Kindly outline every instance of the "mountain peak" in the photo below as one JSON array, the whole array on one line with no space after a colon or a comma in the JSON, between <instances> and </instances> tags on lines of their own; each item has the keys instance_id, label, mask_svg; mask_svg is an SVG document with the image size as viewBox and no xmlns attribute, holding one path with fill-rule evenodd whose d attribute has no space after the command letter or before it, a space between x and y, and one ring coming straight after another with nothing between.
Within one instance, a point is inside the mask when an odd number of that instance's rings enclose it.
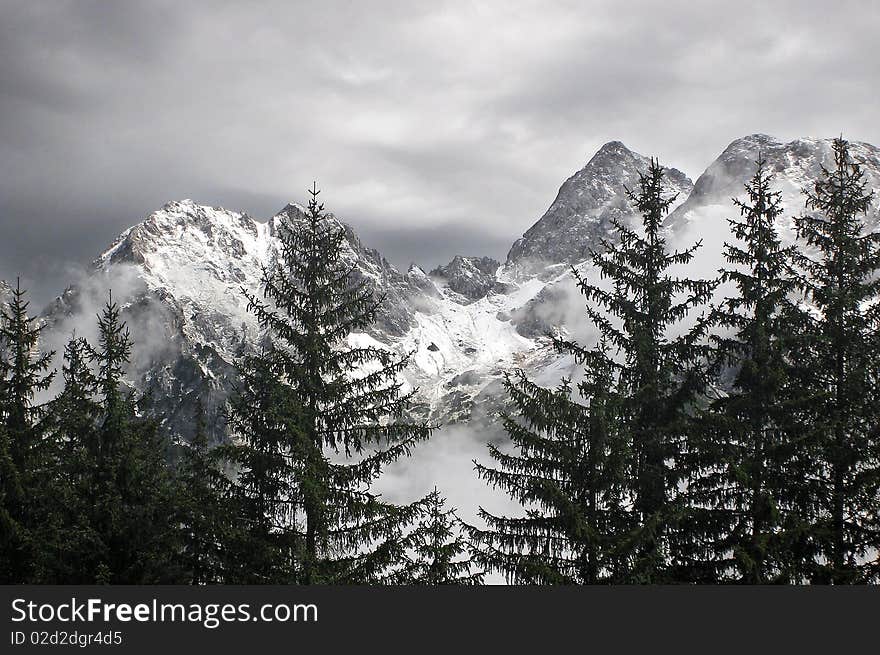
<instances>
[{"instance_id":1,"label":"mountain peak","mask_svg":"<svg viewBox=\"0 0 880 655\"><path fill-rule=\"evenodd\" d=\"M781 192L785 212L779 224L791 233L790 217L804 210L804 191L820 177L823 167L833 167L833 138L799 138L786 142L769 135L758 133L738 138L731 142L697 179L690 197L669 216L667 225L674 229L694 221L707 220L706 206L729 207L731 197L741 197L744 192L743 185L754 175L756 158L760 155L765 161L773 189ZM880 149L870 144L859 142L851 142L850 152L854 159L863 163L864 171L873 184L880 182ZM868 219L876 212L879 200L875 200Z\"/></svg>"},{"instance_id":2,"label":"mountain peak","mask_svg":"<svg viewBox=\"0 0 880 655\"><path fill-rule=\"evenodd\" d=\"M288 216L294 218L300 218L306 215L306 208L302 205L294 201L290 201L274 216Z\"/></svg>"},{"instance_id":3,"label":"mountain peak","mask_svg":"<svg viewBox=\"0 0 880 655\"><path fill-rule=\"evenodd\" d=\"M638 185L640 175L648 170L650 159L629 149L622 142L614 140L604 144L593 156L584 167L563 183L554 201L542 217L513 246L508 254L507 263L523 273L534 273L545 269L548 265L575 264L585 260L601 239L608 236L613 220L628 220L634 215L625 191ZM667 184L671 192L678 194L677 202L683 201L693 188L693 183L682 171L664 166Z\"/></svg>"},{"instance_id":4,"label":"mountain peak","mask_svg":"<svg viewBox=\"0 0 880 655\"><path fill-rule=\"evenodd\" d=\"M620 140L613 140L606 143L595 153L594 157L610 154L632 154L632 151L627 148Z\"/></svg>"},{"instance_id":5,"label":"mountain peak","mask_svg":"<svg viewBox=\"0 0 880 655\"><path fill-rule=\"evenodd\" d=\"M0 305L4 304L11 298L13 291L12 287L4 280L0 279Z\"/></svg>"},{"instance_id":6,"label":"mountain peak","mask_svg":"<svg viewBox=\"0 0 880 655\"><path fill-rule=\"evenodd\" d=\"M96 263L105 266L111 262L124 262L144 264L153 258L160 267L163 257L169 254L170 250L190 251L194 257L209 244L222 244L227 248L242 250L236 243L261 241L262 226L246 214L225 209L199 204L190 199L168 201L159 209L149 214L144 220L123 232L110 247L99 258Z\"/></svg>"},{"instance_id":7,"label":"mountain peak","mask_svg":"<svg viewBox=\"0 0 880 655\"><path fill-rule=\"evenodd\" d=\"M177 200L171 200L167 202L158 210L152 213L151 216L161 213L185 215L199 215L207 217L219 214L234 214L241 215L241 212L235 212L224 208L220 206L205 205L188 198Z\"/></svg>"},{"instance_id":8,"label":"mountain peak","mask_svg":"<svg viewBox=\"0 0 880 655\"><path fill-rule=\"evenodd\" d=\"M588 161L584 168L587 169L618 164L622 162L633 162L650 159L630 149L622 142L618 140L612 140L602 145Z\"/></svg>"},{"instance_id":9,"label":"mountain peak","mask_svg":"<svg viewBox=\"0 0 880 655\"><path fill-rule=\"evenodd\" d=\"M448 265L438 267L431 271L431 276L445 279L449 289L472 301L481 298L496 286L496 272L500 266L499 262L489 257L471 257L456 255Z\"/></svg>"},{"instance_id":10,"label":"mountain peak","mask_svg":"<svg viewBox=\"0 0 880 655\"><path fill-rule=\"evenodd\" d=\"M734 140L728 145L728 149L733 147L744 146L759 147L763 145L774 144L780 143L776 137L763 133L753 133Z\"/></svg>"}]
</instances>

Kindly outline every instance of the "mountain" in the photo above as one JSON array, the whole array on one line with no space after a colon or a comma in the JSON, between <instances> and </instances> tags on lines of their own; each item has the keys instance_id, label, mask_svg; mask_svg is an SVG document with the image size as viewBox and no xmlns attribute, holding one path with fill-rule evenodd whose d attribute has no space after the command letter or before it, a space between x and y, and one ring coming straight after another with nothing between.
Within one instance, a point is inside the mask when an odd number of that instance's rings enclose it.
<instances>
[{"instance_id":1,"label":"mountain","mask_svg":"<svg viewBox=\"0 0 880 655\"><path fill-rule=\"evenodd\" d=\"M72 285L43 312L47 328L45 347L61 352L72 332L95 340L95 317L110 294L119 303L135 344L127 382L147 395L147 405L170 434L190 436L198 400L206 406L212 435L218 441L226 433L221 411L235 381L235 361L258 342L261 335L241 289L258 292L262 267L272 265L279 253L278 226L283 220L294 224L304 218L302 207L290 204L264 223L240 212L183 201L171 202L121 234L95 261L83 279ZM469 419L472 409L491 397L490 393L476 400L489 378L499 380L504 370L515 366L518 354L534 349L535 344L519 335L510 323L498 318L518 296L514 295L468 298L460 293L463 267L456 259L443 269L451 280L432 277L414 265L403 275L375 250L364 246L350 226L339 222L346 235L344 259L354 264L354 276L366 280L385 300L375 325L365 334L352 334L352 343L372 343L412 354L412 364L405 377L421 390L416 413L444 422ZM482 275L499 264L476 259Z\"/></svg>"},{"instance_id":2,"label":"mountain","mask_svg":"<svg viewBox=\"0 0 880 655\"><path fill-rule=\"evenodd\" d=\"M574 265L586 276L596 275L586 258L610 232L612 220L633 221L625 190L635 186L650 160L615 141L605 144L582 169L564 182L549 209L512 247L504 265L490 258L460 256L428 273L414 263L403 274L375 250L364 245L350 226L339 222L346 236L344 257L354 265L354 273L386 297L378 322L368 333L350 335L351 343L370 343L412 355L405 381L418 389L416 415L446 424L467 422L485 438L496 428L495 415L506 404L501 384L505 372L520 367L542 384L552 385L573 371L573 361L556 357L545 334L552 328L563 328L580 340L591 338L583 323L583 302L574 286L569 266ZM128 382L147 395L152 410L169 433L187 438L191 433L197 399L206 404L214 439L226 436L221 411L235 381L234 362L261 337L240 288L257 291L262 267L272 266L278 252L278 223L303 221L303 208L291 203L265 222L241 213L184 201L169 203L124 233L97 259L85 276L67 289L45 312L47 346L60 351L72 331L93 339L95 318L111 287L136 343ZM752 135L733 141L694 183L675 168L667 168L670 192L679 194L665 226L672 245L702 240L704 244L695 263L698 275L713 276L721 263L721 247L728 234L726 219L737 214L730 197L740 195L759 150L775 172L774 184L783 191L787 210L779 225L790 236L790 217L804 209L801 190L816 180L822 163L830 165L830 140L804 139L783 143L765 135ZM858 142L852 146L877 187L880 180L880 149ZM878 225L876 197L870 220Z\"/></svg>"},{"instance_id":3,"label":"mountain","mask_svg":"<svg viewBox=\"0 0 880 655\"><path fill-rule=\"evenodd\" d=\"M474 301L486 295L492 290L503 291L506 287L495 278L501 263L489 257L471 257L455 256L449 264L438 267L431 272L431 276L436 277L451 290L463 296L463 302Z\"/></svg>"},{"instance_id":4,"label":"mountain","mask_svg":"<svg viewBox=\"0 0 880 655\"><path fill-rule=\"evenodd\" d=\"M123 233L94 263L84 280L68 288L44 313L55 349L60 349L72 331L89 336L95 317L111 289L136 342L131 371L132 385L147 393L168 431L187 434L199 397L214 414L215 437L222 436L223 428L219 410L226 400L235 376L233 362L259 339L258 325L249 311L242 289L258 291L262 267L271 266L278 254L277 228L280 221L296 222L304 220L303 208L291 203L267 222L258 221L245 214L186 201L169 203ZM343 225L347 239L344 259L356 264L354 276L367 280L387 296L374 330L386 340L406 334L413 324L414 302L424 293L374 250L365 247L350 227Z\"/></svg>"},{"instance_id":5,"label":"mountain","mask_svg":"<svg viewBox=\"0 0 880 655\"><path fill-rule=\"evenodd\" d=\"M666 224L671 231L693 230L706 232L723 228L717 224L717 215L731 216L731 197L744 198L743 182L754 173L754 163L759 154L766 160L767 166L774 176L773 182L775 189L781 191L785 211L780 220L780 227L788 240L794 240L792 217L803 212L805 208L803 190L811 186L820 175L822 166L833 167L832 139L803 138L785 143L765 134L754 134L733 141L697 180L691 193L670 215ZM850 151L855 160L860 161L873 188L880 190L880 148L864 142L850 142ZM880 195L875 194L868 220L875 228L879 226L877 215L880 208Z\"/></svg>"},{"instance_id":6,"label":"mountain","mask_svg":"<svg viewBox=\"0 0 880 655\"><path fill-rule=\"evenodd\" d=\"M565 181L560 188L554 201L542 217L514 243L507 257L507 267L521 275L558 272L561 265L576 264L588 258L590 249L598 245L600 239L611 234L613 219L629 223L635 216L625 190L638 186L639 174L647 171L650 162L649 158L632 151L618 141L612 141L602 146L583 168ZM683 202L693 188L693 183L685 174L674 168L665 168L666 174L671 193L677 194L676 204Z\"/></svg>"},{"instance_id":7,"label":"mountain","mask_svg":"<svg viewBox=\"0 0 880 655\"><path fill-rule=\"evenodd\" d=\"M13 290L4 280L0 279L0 305L6 304L12 296Z\"/></svg>"}]
</instances>

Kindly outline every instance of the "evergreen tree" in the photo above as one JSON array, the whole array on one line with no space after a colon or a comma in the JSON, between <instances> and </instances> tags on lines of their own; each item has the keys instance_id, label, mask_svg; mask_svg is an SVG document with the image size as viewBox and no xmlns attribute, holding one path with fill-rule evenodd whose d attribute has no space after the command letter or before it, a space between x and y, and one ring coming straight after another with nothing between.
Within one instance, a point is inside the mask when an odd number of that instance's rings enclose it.
<instances>
[{"instance_id":1,"label":"evergreen tree","mask_svg":"<svg viewBox=\"0 0 880 655\"><path fill-rule=\"evenodd\" d=\"M480 566L503 573L508 581L519 584L591 584L621 581L627 570L627 546L630 514L625 507L625 477L626 445L617 426L619 415L613 381L614 365L604 356L603 347L589 352L554 336L555 345L560 351L575 352L579 361L587 365L584 380L578 386L580 400L574 397L570 381L564 379L557 389L545 389L528 380L521 371L505 377L505 388L517 411L504 417L504 425L517 452L509 453L490 443L489 450L499 467L494 469L475 462L478 474L493 486L507 492L527 509L525 517L499 517L481 509L480 515L487 525L486 531L469 526L470 537L478 548L473 558Z\"/></svg>"},{"instance_id":2,"label":"evergreen tree","mask_svg":"<svg viewBox=\"0 0 880 655\"><path fill-rule=\"evenodd\" d=\"M610 281L610 290L589 282L574 270L580 290L588 302L587 313L618 361L615 383L619 427L628 446L627 474L632 481L631 496L634 523L632 564L624 579L628 582L655 583L692 579L695 573L688 570L689 552L693 547L691 532L683 527L684 501L679 487L687 475L685 458L692 413L706 387L705 361L710 351L706 335L710 320L702 316L688 329L682 322L709 300L717 282L672 276L670 269L690 263L700 242L682 251L670 251L661 225L675 197L665 194L663 168L653 159L647 173L640 175L639 188L628 193L634 206L643 216L639 232L615 220L616 243L603 239L604 252L593 254L592 261L603 279ZM577 344L564 344L575 354L582 351Z\"/></svg>"},{"instance_id":3,"label":"evergreen tree","mask_svg":"<svg viewBox=\"0 0 880 655\"><path fill-rule=\"evenodd\" d=\"M95 397L98 392L98 381L90 366L92 351L90 346L84 338L73 335L65 347L62 374L64 385L62 391L52 404L53 427L66 458L80 461L97 454L96 428L101 414L101 406ZM71 472L84 479L86 473L80 466Z\"/></svg>"},{"instance_id":4,"label":"evergreen tree","mask_svg":"<svg viewBox=\"0 0 880 655\"><path fill-rule=\"evenodd\" d=\"M10 445L5 426L0 421L0 583L7 584L23 581L25 577L24 566L22 560L25 547L25 537L20 520L20 503L24 495L17 469L13 465Z\"/></svg>"},{"instance_id":5,"label":"evergreen tree","mask_svg":"<svg viewBox=\"0 0 880 655\"><path fill-rule=\"evenodd\" d=\"M399 376L408 362L379 347L351 345L346 339L352 331L369 329L380 305L366 282L354 280L354 265L344 261L345 236L334 220L327 216L314 188L303 224L279 224L281 254L279 266L263 271L263 298L244 292L268 340L260 352L243 360L238 398L231 403L230 425L241 442L231 457L241 468L239 481L248 519L270 543L264 552L275 553L264 580L293 580L302 584L383 582L389 568L403 556L401 535L406 524L418 515L419 506L392 506L370 492L370 485L385 465L408 453L415 443L430 436L431 426L401 420L414 392L405 390Z\"/></svg>"},{"instance_id":6,"label":"evergreen tree","mask_svg":"<svg viewBox=\"0 0 880 655\"><path fill-rule=\"evenodd\" d=\"M226 506L224 496L228 481L209 447L203 404L198 402L195 417L195 433L189 447L184 450L179 466L177 502L181 511L183 571L191 584L208 584L222 581L224 576L224 565L223 548L227 534Z\"/></svg>"},{"instance_id":7,"label":"evergreen tree","mask_svg":"<svg viewBox=\"0 0 880 655\"><path fill-rule=\"evenodd\" d=\"M734 580L752 584L786 581L794 575L798 564L792 561L791 543L800 541L804 521L797 513L801 471L797 465L803 462L801 431L797 421L803 400L792 367L793 339L803 315L791 300L798 288L792 267L795 250L781 245L775 222L782 213L781 192L771 190L771 177L759 155L754 176L745 185L747 200L734 200L742 218L728 220L736 242L725 244L724 255L729 267L722 270L722 281L731 283L734 293L715 310L714 322L723 330L712 337L717 353L716 375L735 370L731 391L712 402L692 440L692 468L688 485L689 495L696 508L703 552L695 552L693 564L701 579Z\"/></svg>"},{"instance_id":8,"label":"evergreen tree","mask_svg":"<svg viewBox=\"0 0 880 655\"><path fill-rule=\"evenodd\" d=\"M237 513L227 544L226 582L253 584L280 584L293 582L298 571L295 555L298 546L296 527L292 525L290 482L294 472L291 456L286 450L287 443L300 435L298 404L293 396L286 392L284 385L270 362L271 349L262 353L245 356L238 366L238 380L229 408L227 422L235 442L218 447L218 455L237 468L232 494Z\"/></svg>"},{"instance_id":9,"label":"evergreen tree","mask_svg":"<svg viewBox=\"0 0 880 655\"><path fill-rule=\"evenodd\" d=\"M173 482L166 461L167 447L154 422L140 416L133 393L125 388L122 377L130 356L132 347L129 331L120 317L120 309L111 297L98 319L99 341L97 348L92 349L91 356L96 366L102 416L96 431L95 447L91 493L93 512L89 521L99 540L92 570L88 573L93 582L136 584L177 581L180 574L174 564L177 549Z\"/></svg>"},{"instance_id":10,"label":"evergreen tree","mask_svg":"<svg viewBox=\"0 0 880 655\"><path fill-rule=\"evenodd\" d=\"M64 384L61 392L48 406L47 432L51 441L51 451L47 453L46 466L52 487L48 492L41 520L40 534L42 561L41 581L62 584L94 582L90 563L100 544L98 536L91 524L93 487L97 429L101 415L101 407L95 399L97 381L90 367L90 347L86 340L74 335L66 344L61 372Z\"/></svg>"},{"instance_id":11,"label":"evergreen tree","mask_svg":"<svg viewBox=\"0 0 880 655\"><path fill-rule=\"evenodd\" d=\"M406 538L406 545L413 553L404 567L395 577L395 582L410 585L477 585L482 584L484 576L483 572L472 572L473 564L466 556L471 546L463 537L460 532L462 526L453 509L446 509L446 501L436 488L425 498L421 517L415 528Z\"/></svg>"},{"instance_id":12,"label":"evergreen tree","mask_svg":"<svg viewBox=\"0 0 880 655\"><path fill-rule=\"evenodd\" d=\"M878 395L878 327L880 308L875 301L880 290L880 234L867 231L864 218L872 197L863 169L850 155L848 142L840 138L833 142L834 168L822 168L822 176L807 193L807 212L794 220L798 237L817 254L802 261L808 298L817 312L807 332L809 343L803 368L810 374L805 382L812 390L812 439L816 454L815 467L807 481L812 488L814 519L812 529L816 557L812 581L836 584L865 581L877 572L864 558L876 559L880 541L877 525L870 524L868 517L875 516L880 498L880 444L876 432L880 403Z\"/></svg>"},{"instance_id":13,"label":"evergreen tree","mask_svg":"<svg viewBox=\"0 0 880 655\"><path fill-rule=\"evenodd\" d=\"M0 431L0 497L4 503L0 514L0 576L9 583L34 581L36 575L34 549L39 545L32 542L37 502L45 495L39 492L44 480L43 459L46 454L44 415L44 406L35 403L36 394L49 388L55 372L49 372L53 353L39 353L39 340L42 328L28 313L29 303L19 281L8 305L0 309Z\"/></svg>"}]
</instances>

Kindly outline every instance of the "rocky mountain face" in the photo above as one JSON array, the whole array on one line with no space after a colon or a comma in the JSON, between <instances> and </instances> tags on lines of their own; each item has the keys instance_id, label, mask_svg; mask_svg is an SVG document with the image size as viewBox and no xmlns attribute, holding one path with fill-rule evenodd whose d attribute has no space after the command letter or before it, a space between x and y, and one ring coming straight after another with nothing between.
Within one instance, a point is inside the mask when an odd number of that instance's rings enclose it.
<instances>
[{"instance_id":1,"label":"rocky mountain face","mask_svg":"<svg viewBox=\"0 0 880 655\"><path fill-rule=\"evenodd\" d=\"M7 303L11 297L13 291L9 284L4 281L5 280L0 280L0 305L3 305Z\"/></svg>"},{"instance_id":2,"label":"rocky mountain face","mask_svg":"<svg viewBox=\"0 0 880 655\"><path fill-rule=\"evenodd\" d=\"M713 217L717 214L731 215L731 197L744 198L743 182L754 174L756 158L760 155L773 175L775 189L781 191L785 213L780 219L780 227L786 240L794 240L792 217L805 211L804 190L810 187L821 174L822 165L829 169L834 163L831 139L799 139L788 142L783 142L765 134L754 134L733 141L697 180L691 193L668 217L667 226L673 233L685 230L710 231L718 228ZM861 162L873 189L880 189L880 148L864 142L850 142L850 152L855 160ZM867 220L876 228L880 196L879 190L875 195Z\"/></svg>"},{"instance_id":3,"label":"rocky mountain face","mask_svg":"<svg viewBox=\"0 0 880 655\"><path fill-rule=\"evenodd\" d=\"M521 276L536 274L551 275L560 268L587 260L590 249L597 246L602 238L611 235L612 221L616 219L628 224L636 215L627 196L627 189L636 189L640 174L648 170L650 159L632 151L617 140L604 144L585 166L562 184L554 201L542 217L514 243L507 257L507 267ZM687 198L693 187L691 180L682 172L674 168L665 168L670 194L678 195L675 203L679 204Z\"/></svg>"},{"instance_id":4,"label":"rocky mountain face","mask_svg":"<svg viewBox=\"0 0 880 655\"><path fill-rule=\"evenodd\" d=\"M148 400L168 431L187 435L199 398L212 414L215 438L223 435L221 411L235 378L234 362L260 338L257 322L247 310L244 290L258 292L263 266L272 267L278 255L277 227L282 220L295 224L305 219L301 206L288 205L267 222L259 222L245 214L218 208L200 206L189 200L169 203L123 234L94 263L86 279L68 288L45 312L52 346L60 351L72 331L88 336L94 332L94 317L112 290L114 300L120 304L136 345L131 368L132 385L148 394ZM351 228L343 224L346 237L344 259L356 264L353 275L369 283L387 297L374 329L381 338L395 338L407 333L412 326L416 303L424 292L373 250L364 246Z\"/></svg>"},{"instance_id":5,"label":"rocky mountain face","mask_svg":"<svg viewBox=\"0 0 880 655\"><path fill-rule=\"evenodd\" d=\"M428 274L414 263L402 274L375 250L363 245L350 225L341 224L347 236L344 257L355 265L355 275L368 281L386 300L377 324L366 334L351 334L351 343L372 343L412 355L406 381L419 389L416 414L443 423L467 422L475 426L490 424L505 401L501 385L504 372L521 367L541 384L552 385L574 368L572 362L555 356L546 337L548 329L561 328L578 335L583 322L582 302L574 287L568 266L577 266L585 276L595 275L586 259L608 233L613 219L631 221L635 216L626 197L626 188L633 188L650 161L615 141L603 146L583 169L565 181L545 215L514 244L503 266L489 258L459 256ZM242 213L181 201L168 204L122 234L96 261L86 277L67 289L45 312L47 345L60 350L72 331L94 338L94 317L112 287L114 300L121 304L136 344L129 382L146 395L168 433L189 437L197 399L206 404L215 440L225 437L222 409L235 381L235 361L259 340L259 329L246 307L242 288L258 292L261 271L278 257L278 222L304 220L301 206L289 205L264 223ZM726 219L737 214L729 198L740 195L759 150L776 172L775 183L783 192L787 209L780 226L790 234L790 217L803 210L802 189L818 177L821 163L830 164L830 141L803 139L784 144L764 135L752 135L731 143L694 184L679 170L667 168L670 191L679 195L666 224L671 244L702 239L701 274L710 275L721 265L721 247L728 233ZM880 149L857 142L852 153L863 161L874 183L880 182ZM870 220L878 226L876 200Z\"/></svg>"},{"instance_id":6,"label":"rocky mountain face","mask_svg":"<svg viewBox=\"0 0 880 655\"><path fill-rule=\"evenodd\" d=\"M477 300L493 290L503 291L506 287L496 279L496 273L500 266L500 262L488 257L471 257L455 256L449 264L438 267L431 272L431 276L438 278L441 283L445 283L450 290L462 295L466 302Z\"/></svg>"}]
</instances>

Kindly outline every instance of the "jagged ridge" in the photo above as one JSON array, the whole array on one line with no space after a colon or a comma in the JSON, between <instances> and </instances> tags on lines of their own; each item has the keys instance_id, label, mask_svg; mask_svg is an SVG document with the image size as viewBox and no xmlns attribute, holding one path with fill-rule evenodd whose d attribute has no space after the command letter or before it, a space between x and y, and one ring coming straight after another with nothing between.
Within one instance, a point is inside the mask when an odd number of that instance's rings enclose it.
<instances>
[{"instance_id":1,"label":"jagged ridge","mask_svg":"<svg viewBox=\"0 0 880 655\"><path fill-rule=\"evenodd\" d=\"M499 381L505 371L518 367L550 385L572 370L572 362L555 358L544 335L552 327L572 327L582 314L567 271L572 264L593 275L583 260L608 232L612 219L631 220L634 216L625 197L625 188L634 186L649 160L617 142L609 142L585 166L563 184L548 211L513 246L503 267L489 258L459 256L428 274L415 264L403 275L376 251L363 245L352 228L340 222L347 236L345 257L356 264L355 275L368 280L386 299L380 320L369 334L352 335L352 341L373 343L413 355L406 380L420 388L418 412L442 422L491 420L504 400ZM257 290L262 267L271 265L278 253L277 222L303 220L302 208L292 203L265 223L244 214L183 201L170 203L121 235L97 261L87 279L67 290L45 313L50 337L58 346L74 326L83 334L110 285L125 308L125 315L139 344L131 373L132 383L153 398L153 410L170 433L188 435L197 398L213 408L215 438L222 438L224 430L219 412L234 382L234 360L260 338L256 324L246 310L240 287ZM706 237L703 253L707 272L715 271L721 260L720 248L733 210L729 197L739 194L760 149L777 174L775 182L784 192L787 212L782 225L803 208L801 190L816 178L831 149L829 140L803 139L784 144L764 135L752 135L732 142L693 185L682 172L669 168L670 191L681 194L667 223L671 240ZM853 148L875 183L880 182L880 151L872 145L856 143ZM877 226L877 200L870 220Z\"/></svg>"}]
</instances>

